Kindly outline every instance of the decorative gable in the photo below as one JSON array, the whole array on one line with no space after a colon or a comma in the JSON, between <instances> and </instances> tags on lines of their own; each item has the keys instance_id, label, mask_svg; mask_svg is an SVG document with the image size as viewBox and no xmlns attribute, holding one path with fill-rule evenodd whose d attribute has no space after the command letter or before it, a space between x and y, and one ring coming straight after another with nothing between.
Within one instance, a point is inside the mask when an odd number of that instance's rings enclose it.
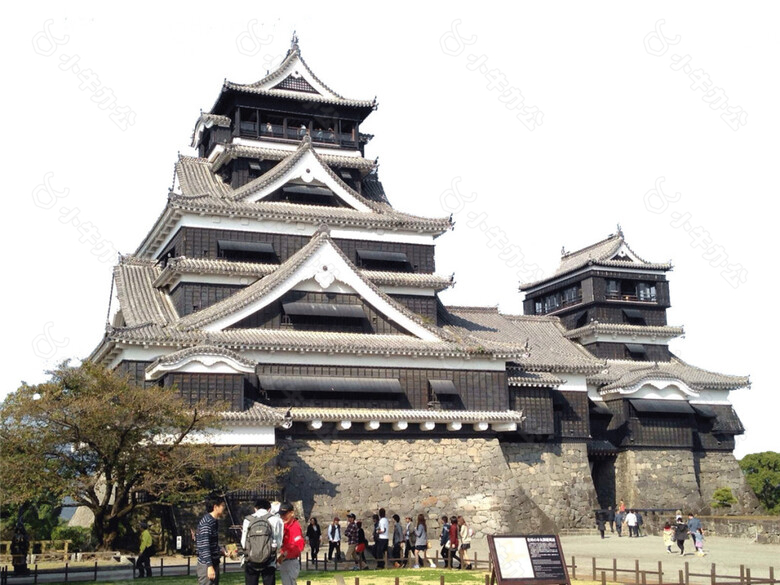
<instances>
[{"instance_id":1,"label":"decorative gable","mask_svg":"<svg viewBox=\"0 0 780 585\"><path fill-rule=\"evenodd\" d=\"M313 237L311 242L292 257L274 273L230 297L203 310L189 315L180 320L179 325L184 330L199 329L212 332L225 330L256 313L292 290L306 290L318 292L357 295L361 301L383 315L400 329L424 341L442 341L442 339L403 306L390 298L363 277L332 241L325 231L320 231Z\"/></svg>"},{"instance_id":2,"label":"decorative gable","mask_svg":"<svg viewBox=\"0 0 780 585\"><path fill-rule=\"evenodd\" d=\"M336 197L349 207L357 211L369 212L374 210L368 201L338 178L316 154L311 146L311 140L306 135L299 150L262 176L235 191L233 198L247 203L264 201L281 189L308 191L311 197Z\"/></svg>"}]
</instances>

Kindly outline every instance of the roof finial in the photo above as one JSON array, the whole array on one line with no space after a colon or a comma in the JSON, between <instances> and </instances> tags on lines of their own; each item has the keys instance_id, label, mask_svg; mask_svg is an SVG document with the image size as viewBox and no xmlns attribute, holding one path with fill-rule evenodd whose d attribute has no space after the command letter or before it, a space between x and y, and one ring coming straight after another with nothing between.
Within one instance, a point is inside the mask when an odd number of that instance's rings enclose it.
<instances>
[{"instance_id":1,"label":"roof finial","mask_svg":"<svg viewBox=\"0 0 780 585\"><path fill-rule=\"evenodd\" d=\"M291 50L294 50L298 48L298 40L297 32L294 30L292 34L291 45Z\"/></svg>"},{"instance_id":2,"label":"roof finial","mask_svg":"<svg viewBox=\"0 0 780 585\"><path fill-rule=\"evenodd\" d=\"M569 253L565 250L565 246L562 246L561 251L561 253L560 251L562 257L567 255Z\"/></svg>"},{"instance_id":3,"label":"roof finial","mask_svg":"<svg viewBox=\"0 0 780 585\"><path fill-rule=\"evenodd\" d=\"M617 235L621 237L623 237L622 227L621 226L619 222L617 225Z\"/></svg>"}]
</instances>

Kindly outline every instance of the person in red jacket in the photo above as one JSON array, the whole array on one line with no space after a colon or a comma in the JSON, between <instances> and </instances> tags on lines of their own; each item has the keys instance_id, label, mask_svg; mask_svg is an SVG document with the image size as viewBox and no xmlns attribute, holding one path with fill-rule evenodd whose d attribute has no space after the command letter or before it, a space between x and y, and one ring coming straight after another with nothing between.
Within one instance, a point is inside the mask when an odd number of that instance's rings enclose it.
<instances>
[{"instance_id":1,"label":"person in red jacket","mask_svg":"<svg viewBox=\"0 0 780 585\"><path fill-rule=\"evenodd\" d=\"M279 514L284 523L284 529L282 545L277 560L277 565L279 569L283 585L296 585L300 567L299 558L305 546L305 542L300 524L295 517L294 508L289 502L285 502L280 505Z\"/></svg>"}]
</instances>

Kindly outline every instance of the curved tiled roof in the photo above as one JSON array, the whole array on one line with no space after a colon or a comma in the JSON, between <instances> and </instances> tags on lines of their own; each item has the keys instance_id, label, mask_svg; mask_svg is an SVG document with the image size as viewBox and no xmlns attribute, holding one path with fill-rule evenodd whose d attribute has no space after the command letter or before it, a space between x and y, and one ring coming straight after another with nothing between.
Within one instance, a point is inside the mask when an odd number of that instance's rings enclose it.
<instances>
[{"instance_id":1,"label":"curved tiled roof","mask_svg":"<svg viewBox=\"0 0 780 585\"><path fill-rule=\"evenodd\" d=\"M452 218L424 218L396 211L385 201L374 198L369 199L356 195L371 211L359 211L351 208L309 205L285 202L271 202L267 201L245 202L235 197L235 191L212 172L208 159L180 156L176 169L182 194L169 193L168 208L177 209L183 212L211 214L307 223L364 227L395 230L402 229L440 234L452 228ZM270 171L257 180L286 168L294 153ZM325 169L340 183L352 190L325 165Z\"/></svg>"},{"instance_id":2,"label":"curved tiled roof","mask_svg":"<svg viewBox=\"0 0 780 585\"><path fill-rule=\"evenodd\" d=\"M218 259L177 257L168 260L167 264L153 283L155 287L166 286L174 277L187 274L230 276L257 278L261 278L271 274L279 268L279 264L266 264ZM397 286L419 288L431 288L437 291L444 290L453 284L453 276L448 277L436 274L362 270L361 272L366 279L378 286Z\"/></svg>"},{"instance_id":3,"label":"curved tiled roof","mask_svg":"<svg viewBox=\"0 0 780 585\"><path fill-rule=\"evenodd\" d=\"M671 263L654 263L644 260L631 249L626 242L623 234L620 230L617 234L613 234L601 241L576 251L563 254L558 268L553 274L538 281L522 284L520 289L524 291L589 265L594 265L617 268L638 268L650 270L671 270ZM615 256L624 245L638 261L617 259Z\"/></svg>"},{"instance_id":4,"label":"curved tiled roof","mask_svg":"<svg viewBox=\"0 0 780 585\"><path fill-rule=\"evenodd\" d=\"M294 41L285 58L278 68L258 81L250 84L242 84L225 81L222 92L228 89L244 92L301 100L369 108L373 108L377 105L375 100L357 100L345 98L334 91L318 78L302 58L298 44ZM330 94L329 96L317 94L272 88L263 90L263 87L274 81L282 82L290 73L295 60L299 61L313 79Z\"/></svg>"},{"instance_id":5,"label":"curved tiled roof","mask_svg":"<svg viewBox=\"0 0 780 585\"><path fill-rule=\"evenodd\" d=\"M157 366L171 364L188 357L203 356L222 356L231 359L244 366L254 369L256 363L243 357L238 353L222 347L211 345L196 345L161 356L150 364L146 369L147 372L154 370Z\"/></svg>"},{"instance_id":6,"label":"curved tiled roof","mask_svg":"<svg viewBox=\"0 0 780 585\"><path fill-rule=\"evenodd\" d=\"M607 360L607 368L599 373L588 377L588 382L599 387L599 391L605 393L635 386L644 380L659 379L680 380L691 388L697 391L708 389L719 389L732 390L750 385L749 377L720 374L689 365L678 358L674 356L670 362L640 362L625 360Z\"/></svg>"},{"instance_id":7,"label":"curved tiled roof","mask_svg":"<svg viewBox=\"0 0 780 585\"><path fill-rule=\"evenodd\" d=\"M281 426L286 420L285 414L288 410L276 408L257 402L248 401L246 409L241 411L229 411L220 413L220 416L225 422L242 424L270 423L276 426Z\"/></svg>"},{"instance_id":8,"label":"curved tiled roof","mask_svg":"<svg viewBox=\"0 0 780 585\"><path fill-rule=\"evenodd\" d=\"M619 334L646 337L676 337L684 334L684 328L675 326L658 326L636 325L617 323L601 323L597 321L594 321L582 327L566 331L565 336L570 339L576 339L585 336L599 333L608 334Z\"/></svg>"},{"instance_id":9,"label":"curved tiled roof","mask_svg":"<svg viewBox=\"0 0 780 585\"><path fill-rule=\"evenodd\" d=\"M152 284L159 276L160 270L153 261L147 261L132 257L122 257L118 266L114 267L114 276L117 290L117 294L126 324L131 327L152 323L160 325L175 322L178 316L167 294L163 291L154 288Z\"/></svg>"},{"instance_id":10,"label":"curved tiled roof","mask_svg":"<svg viewBox=\"0 0 780 585\"><path fill-rule=\"evenodd\" d=\"M528 387L556 387L564 384L564 380L552 374L545 372L526 371L516 368L507 368L507 380L509 386Z\"/></svg>"},{"instance_id":11,"label":"curved tiled roof","mask_svg":"<svg viewBox=\"0 0 780 585\"><path fill-rule=\"evenodd\" d=\"M470 346L449 341L428 341L407 335L372 334L270 329L228 329L216 332L206 332L202 330L183 331L171 325L167 326L151 324L135 327L110 327L107 332L107 338L110 342L149 346L187 347L192 345L205 344L236 350L276 351L347 354L423 356L442 357L491 357L490 353L480 346Z\"/></svg>"},{"instance_id":12,"label":"curved tiled roof","mask_svg":"<svg viewBox=\"0 0 780 585\"><path fill-rule=\"evenodd\" d=\"M211 170L216 171L229 160L237 158L250 158L262 160L283 160L291 155L293 151L243 145L227 144L211 164ZM376 162L359 156L349 156L326 153L318 153L322 162L330 166L359 169L366 171L376 168Z\"/></svg>"},{"instance_id":13,"label":"curved tiled roof","mask_svg":"<svg viewBox=\"0 0 780 585\"><path fill-rule=\"evenodd\" d=\"M563 334L564 330L558 318L552 317L506 315L499 313L497 308L473 307L446 307L447 314L442 315L446 329L473 343L483 343L489 349L513 345L518 351L527 345L528 349L527 355L515 360L525 369L555 372L570 371L587 373L596 372L603 368L603 362L594 358L577 344L565 338Z\"/></svg>"}]
</instances>

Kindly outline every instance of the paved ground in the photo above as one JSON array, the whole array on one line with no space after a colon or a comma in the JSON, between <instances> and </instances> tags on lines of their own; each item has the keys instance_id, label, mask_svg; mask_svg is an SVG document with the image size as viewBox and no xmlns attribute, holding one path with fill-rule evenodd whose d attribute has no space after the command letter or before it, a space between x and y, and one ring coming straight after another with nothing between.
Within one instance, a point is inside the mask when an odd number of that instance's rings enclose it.
<instances>
[{"instance_id":1,"label":"paved ground","mask_svg":"<svg viewBox=\"0 0 780 585\"><path fill-rule=\"evenodd\" d=\"M665 583L678 581L680 571L688 563L690 573L710 573L711 565L715 562L717 575L739 576L740 564L750 568L752 577L769 577L769 567L775 567L775 579L780 578L780 545L758 544L746 539L737 539L713 536L706 538L705 545L707 556L701 557L694 554L693 543L687 541L685 556L666 553L660 536L645 536L638 538L619 537L609 533L603 541L598 535L561 536L562 547L568 564L574 555L578 566L577 578L592 575L592 557L597 558L597 567L612 568L612 559L618 559L618 568L633 568L636 559L640 560L640 569L657 570L658 561L662 562ZM487 558L487 544L481 540L475 548L480 559ZM647 575L648 584L658 583L657 575ZM692 578L691 582L709 582L709 578ZM607 579L611 581L611 572L607 570ZM675 545L672 550L678 550Z\"/></svg>"}]
</instances>

